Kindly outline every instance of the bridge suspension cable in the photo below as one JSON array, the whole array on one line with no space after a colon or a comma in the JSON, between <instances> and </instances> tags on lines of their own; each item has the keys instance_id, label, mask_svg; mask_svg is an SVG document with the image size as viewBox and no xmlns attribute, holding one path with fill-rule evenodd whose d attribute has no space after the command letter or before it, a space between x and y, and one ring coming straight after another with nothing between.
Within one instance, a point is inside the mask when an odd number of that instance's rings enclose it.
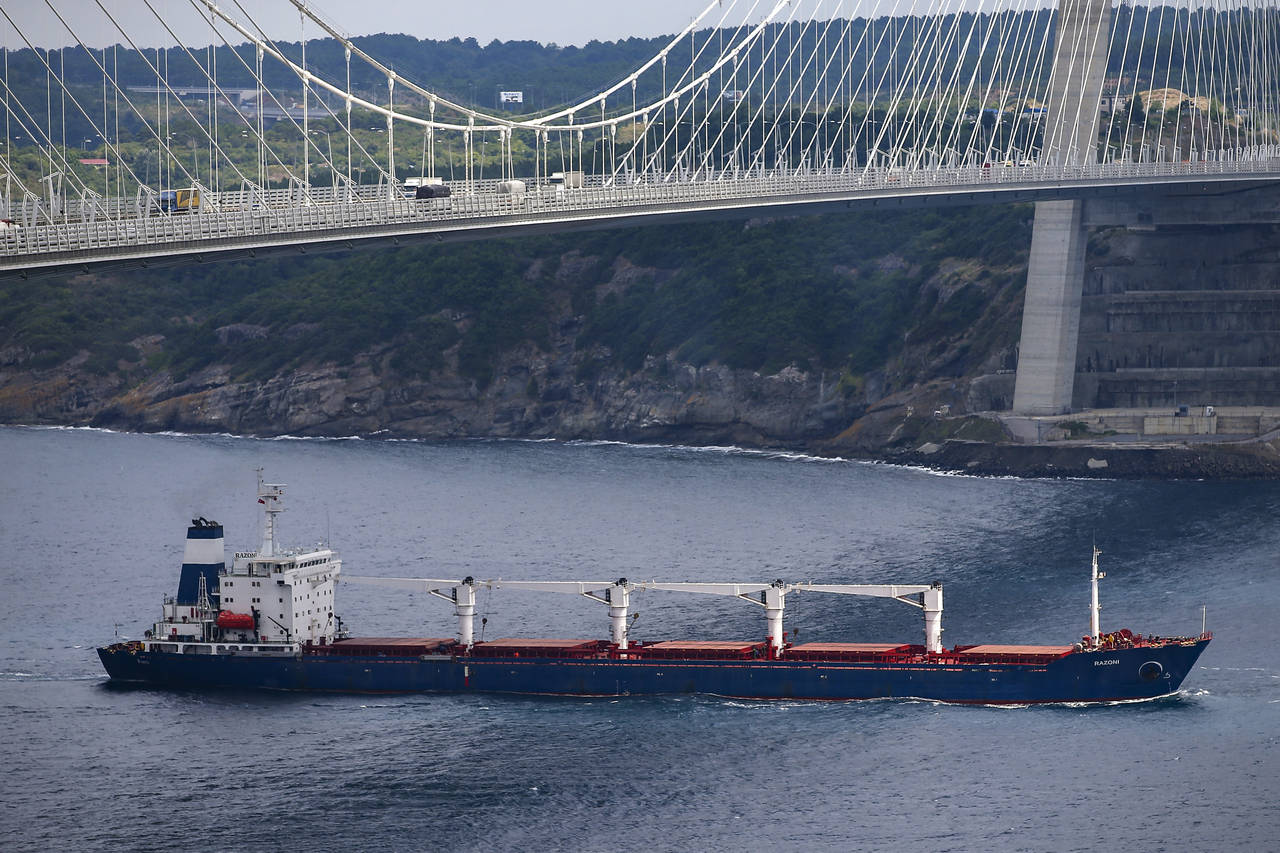
<instances>
[{"instance_id":1,"label":"bridge suspension cable","mask_svg":"<svg viewBox=\"0 0 1280 853\"><path fill-rule=\"evenodd\" d=\"M4 153L0 161L0 216L16 225L0 232L0 268L64 253L143 254L156 245L256 245L283 235L433 231L507 220L560 222L710 206L729 208L785 197L797 204L839 196L968 192L972 186L1019 186L1029 191L1133 181L1156 183L1212 175L1224 180L1272 179L1280 169L1280 0L1178 0L1150 5L1121 0L1060 0L1050 9L1035 0L891 0L712 0L677 34L654 41L634 68L584 95L553 103L544 90L516 111L449 93L458 80L415 81L411 64L379 58L373 40L351 36L303 0L268 0L298 16L297 42L266 31L261 4L188 0L186 8L133 0L173 45L163 50L147 46L116 8L95 0L90 14L61 12L67 0L44 0L38 4L0 6L6 33L3 66ZM65 32L74 46L46 49L31 37L40 14ZM114 47L89 48L88 38L108 38Z\"/></svg>"}]
</instances>

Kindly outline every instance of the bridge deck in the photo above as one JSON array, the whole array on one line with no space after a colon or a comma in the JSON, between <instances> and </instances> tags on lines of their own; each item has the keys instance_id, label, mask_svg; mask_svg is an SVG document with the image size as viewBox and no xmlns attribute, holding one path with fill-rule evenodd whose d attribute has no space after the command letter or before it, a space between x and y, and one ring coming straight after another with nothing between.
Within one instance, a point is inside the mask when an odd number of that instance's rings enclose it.
<instances>
[{"instance_id":1,"label":"bridge deck","mask_svg":"<svg viewBox=\"0 0 1280 853\"><path fill-rule=\"evenodd\" d=\"M1276 155L1255 160L1184 163L1113 164L1078 167L973 167L903 171L717 173L680 181L588 186L572 189L537 184L518 196L498 194L494 181L463 187L450 198L426 200L374 197L336 199L329 187L291 198L282 191L265 207L234 193L219 194L199 213L104 218L92 207L64 211L56 223L13 227L0 232L0 275L27 275L40 270L189 256L202 260L223 254L265 250L317 250L354 247L357 241L414 239L459 240L515 234L777 213L814 213L891 203L899 206L1015 202L1159 192L1175 188L1225 191L1234 187L1280 181L1280 149Z\"/></svg>"}]
</instances>

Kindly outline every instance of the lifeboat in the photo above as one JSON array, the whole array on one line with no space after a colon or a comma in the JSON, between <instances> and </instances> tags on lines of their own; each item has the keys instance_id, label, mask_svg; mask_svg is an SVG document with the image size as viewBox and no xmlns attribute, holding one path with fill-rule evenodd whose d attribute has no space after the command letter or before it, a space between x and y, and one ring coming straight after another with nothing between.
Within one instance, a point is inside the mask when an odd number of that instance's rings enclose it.
<instances>
[{"instance_id":1,"label":"lifeboat","mask_svg":"<svg viewBox=\"0 0 1280 853\"><path fill-rule=\"evenodd\" d=\"M248 614L236 613L228 611L220 611L215 624L220 628L227 629L234 629L253 630L255 626L253 614Z\"/></svg>"}]
</instances>

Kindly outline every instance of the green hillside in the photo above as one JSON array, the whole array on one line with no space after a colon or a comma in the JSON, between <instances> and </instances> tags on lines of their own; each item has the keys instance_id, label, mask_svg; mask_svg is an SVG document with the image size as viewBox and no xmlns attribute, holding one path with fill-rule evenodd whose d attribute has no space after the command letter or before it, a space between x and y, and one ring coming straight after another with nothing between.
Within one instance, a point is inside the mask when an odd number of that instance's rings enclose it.
<instances>
[{"instance_id":1,"label":"green hillside","mask_svg":"<svg viewBox=\"0 0 1280 853\"><path fill-rule=\"evenodd\" d=\"M316 257L290 257L52 280L8 281L0 284L0 348L21 353L24 367L47 369L87 352L87 371L141 376L164 368L179 377L212 363L229 364L241 378L262 378L313 363L349 364L359 354L390 343L396 349L391 367L424 378L444 364L441 353L458 344L459 372L484 386L498 354L524 343L544 348L562 305L582 324L577 347L607 347L620 370L637 371L648 355L672 355L679 361L773 372L787 365L860 374L880 368L920 339L975 334L991 307L989 295L1019 284L1029 233L1029 210L1021 207L985 207L941 212L813 217L767 222L663 227ZM944 296L924 287L948 258L966 260L972 275ZM272 334L231 342L217 330L240 323L266 328ZM622 264L635 270L620 286L610 286ZM145 359L138 341L162 335Z\"/></svg>"}]
</instances>

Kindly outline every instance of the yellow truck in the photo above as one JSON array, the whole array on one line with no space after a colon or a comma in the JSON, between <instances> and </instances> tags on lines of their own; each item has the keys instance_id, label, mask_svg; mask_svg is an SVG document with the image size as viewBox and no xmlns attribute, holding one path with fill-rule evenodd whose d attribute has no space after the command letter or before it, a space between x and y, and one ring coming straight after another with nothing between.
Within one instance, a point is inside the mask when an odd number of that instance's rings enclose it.
<instances>
[{"instance_id":1,"label":"yellow truck","mask_svg":"<svg viewBox=\"0 0 1280 853\"><path fill-rule=\"evenodd\" d=\"M200 210L200 197L198 188L187 188L183 189L162 191L159 198L160 213L184 213Z\"/></svg>"}]
</instances>

